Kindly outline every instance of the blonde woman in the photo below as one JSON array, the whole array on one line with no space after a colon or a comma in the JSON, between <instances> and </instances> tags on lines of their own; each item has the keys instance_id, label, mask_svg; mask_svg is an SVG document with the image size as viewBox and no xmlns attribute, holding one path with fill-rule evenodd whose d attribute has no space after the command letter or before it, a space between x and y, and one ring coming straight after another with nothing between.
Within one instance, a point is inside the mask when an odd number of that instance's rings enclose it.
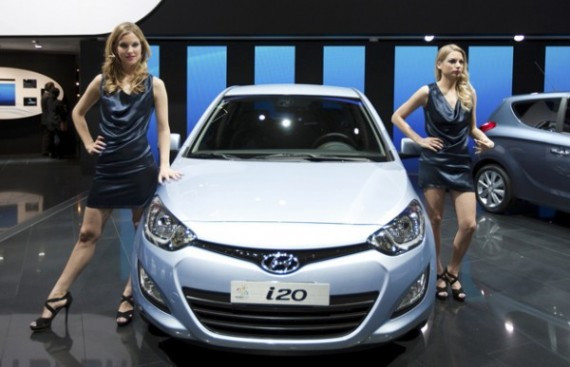
<instances>
[{"instance_id":1,"label":"blonde woman","mask_svg":"<svg viewBox=\"0 0 570 367\"><path fill-rule=\"evenodd\" d=\"M422 147L418 178L418 182L424 193L426 204L436 243L437 269L436 298L441 299L449 298L448 284L454 299L461 302L465 300L466 295L459 280L459 274L462 260L469 246L476 227L476 201L471 174L471 161L468 149L468 135L472 136L476 145L476 153L493 148L494 144L483 132L476 127L476 93L469 81L467 62L465 51L453 43L440 48L436 57L435 68L436 82L422 87L393 113L392 122L406 135ZM453 251L450 262L444 267L441 258L441 223L446 192L449 192L454 205L458 223L458 229L453 241ZM405 120L414 111L420 107L424 109L426 137L419 136Z\"/></svg>"},{"instance_id":2,"label":"blonde woman","mask_svg":"<svg viewBox=\"0 0 570 367\"><path fill-rule=\"evenodd\" d=\"M96 171L88 197L78 240L63 271L49 295L40 318L29 324L33 332L50 328L52 321L60 310L65 309L66 315L72 303L72 297L69 289L77 277L90 261L94 253L96 243L113 208L131 208L134 226L138 224L144 208L152 198L158 183L180 178L180 173L172 170L169 164L169 134L167 95L164 83L159 79L150 75L147 69L147 61L150 55L150 47L139 27L132 23L125 22L117 26L107 39L102 73L93 79L73 110L72 117L77 131L88 153L97 156ZM116 321L120 327L132 321L134 308L132 297L131 283L129 278L122 295ZM146 137L152 110L156 111L158 126L158 143L160 155L160 163L158 169ZM94 140L87 126L86 113L99 100L101 113L100 134Z\"/></svg>"}]
</instances>

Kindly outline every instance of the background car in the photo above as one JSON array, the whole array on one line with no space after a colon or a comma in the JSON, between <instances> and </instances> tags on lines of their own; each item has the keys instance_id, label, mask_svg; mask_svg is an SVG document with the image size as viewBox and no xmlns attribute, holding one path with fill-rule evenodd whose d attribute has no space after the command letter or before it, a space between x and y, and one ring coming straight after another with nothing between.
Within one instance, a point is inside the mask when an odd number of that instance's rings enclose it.
<instances>
[{"instance_id":1,"label":"background car","mask_svg":"<svg viewBox=\"0 0 570 367\"><path fill-rule=\"evenodd\" d=\"M477 201L489 212L500 213L507 211L516 198L523 199L536 204L570 212L570 93L541 93L509 97L505 99L481 128L495 142L495 148L475 156L474 167Z\"/></svg>"},{"instance_id":2,"label":"background car","mask_svg":"<svg viewBox=\"0 0 570 367\"><path fill-rule=\"evenodd\" d=\"M144 216L135 239L132 274L135 298L144 318L171 336L192 340L216 347L245 350L278 351L333 351L392 340L424 326L433 307L435 284L435 254L433 236L425 211L378 115L364 95L353 89L303 85L261 85L228 88L214 100L182 147L171 167L185 174L181 180L161 186Z\"/></svg>"}]
</instances>

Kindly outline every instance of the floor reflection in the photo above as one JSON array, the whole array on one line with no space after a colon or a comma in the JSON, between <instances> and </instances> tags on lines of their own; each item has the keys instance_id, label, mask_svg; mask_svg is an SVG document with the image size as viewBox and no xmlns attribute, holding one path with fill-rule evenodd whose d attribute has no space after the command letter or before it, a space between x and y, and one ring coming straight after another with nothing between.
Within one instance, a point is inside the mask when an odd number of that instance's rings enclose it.
<instances>
[{"instance_id":1,"label":"floor reflection","mask_svg":"<svg viewBox=\"0 0 570 367\"><path fill-rule=\"evenodd\" d=\"M0 183L0 191L40 192L44 199L44 212L29 221L34 225L17 225L0 238L0 366L20 367L31 366L186 366L197 361L229 363L354 363L358 360L385 366L565 366L570 364L570 221L565 213L544 218L538 209L499 215L478 212L478 228L462 268L462 283L468 295L466 303L455 302L452 298L437 302L423 332L386 345L325 355L293 356L252 355L215 350L168 337L149 325L137 314L133 323L125 328L117 328L114 317L122 289L128 273L133 231L128 210L114 212L99 242L92 262L71 289L74 299L67 325L61 315L55 319L51 331L35 334L30 333L28 323L37 317L47 294L64 265L78 233L84 204L83 200L65 202L61 193L74 178L75 167L71 164L64 179L52 179L57 184L47 183L48 179L34 176L44 191L15 190L18 182ZM449 259L457 225L452 204L447 200L442 228L442 255L445 261ZM33 179L30 173L12 165L10 173L23 173L25 180ZM36 171L47 175L53 171L35 164ZM0 174L5 173L7 168L0 164Z\"/></svg>"},{"instance_id":2,"label":"floor reflection","mask_svg":"<svg viewBox=\"0 0 570 367\"><path fill-rule=\"evenodd\" d=\"M23 192L0 192L0 231L13 227L40 214L43 210L43 196L41 195Z\"/></svg>"},{"instance_id":3,"label":"floor reflection","mask_svg":"<svg viewBox=\"0 0 570 367\"><path fill-rule=\"evenodd\" d=\"M79 194L83 193L90 185L90 176L82 175L79 161L75 159L52 159L44 157L39 155L25 158L0 158L0 201L0 233L34 218L46 210L56 206Z\"/></svg>"},{"instance_id":4,"label":"floor reflection","mask_svg":"<svg viewBox=\"0 0 570 367\"><path fill-rule=\"evenodd\" d=\"M30 338L33 342L41 343L43 347L52 360L56 362L58 365L72 367L84 365L70 352L73 345L73 340L69 334L67 327L63 336L61 336L50 330L38 333L33 333Z\"/></svg>"}]
</instances>

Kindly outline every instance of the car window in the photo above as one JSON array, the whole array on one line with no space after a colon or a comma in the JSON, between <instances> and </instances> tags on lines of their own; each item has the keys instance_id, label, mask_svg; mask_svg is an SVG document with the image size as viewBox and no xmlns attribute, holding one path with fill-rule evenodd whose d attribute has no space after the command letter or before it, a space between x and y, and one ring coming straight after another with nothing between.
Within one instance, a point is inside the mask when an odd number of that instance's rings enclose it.
<instances>
[{"instance_id":1,"label":"car window","mask_svg":"<svg viewBox=\"0 0 570 367\"><path fill-rule=\"evenodd\" d=\"M197 140L186 156L201 157L206 153L223 153L225 157L252 158L276 157L280 154L289 157L296 155L357 157L363 157L374 160L386 160L386 150L372 119L362 102L357 99L314 96L240 96L224 98L214 111L200 132Z\"/></svg>"},{"instance_id":2,"label":"car window","mask_svg":"<svg viewBox=\"0 0 570 367\"><path fill-rule=\"evenodd\" d=\"M549 98L547 99L536 99L525 101L521 101L513 103L513 110L518 119L527 125L539 129L549 131L556 131L557 112L558 112L560 104L560 98Z\"/></svg>"}]
</instances>

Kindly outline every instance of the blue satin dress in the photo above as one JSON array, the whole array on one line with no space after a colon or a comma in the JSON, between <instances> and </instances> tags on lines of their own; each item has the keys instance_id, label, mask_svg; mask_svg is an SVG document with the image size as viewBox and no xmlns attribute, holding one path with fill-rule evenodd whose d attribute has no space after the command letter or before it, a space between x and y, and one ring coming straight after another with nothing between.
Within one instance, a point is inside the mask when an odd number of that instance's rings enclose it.
<instances>
[{"instance_id":1,"label":"blue satin dress","mask_svg":"<svg viewBox=\"0 0 570 367\"><path fill-rule=\"evenodd\" d=\"M468 149L468 141L472 112L463 108L459 102L452 108L435 82L429 86L429 95L427 104L424 108L425 122L425 129L428 136L440 138L443 142L444 147L437 152L426 149L422 149L419 166L418 183L421 188L439 188L465 192L466 191L474 191L471 173L471 159Z\"/></svg>"},{"instance_id":2,"label":"blue satin dress","mask_svg":"<svg viewBox=\"0 0 570 367\"><path fill-rule=\"evenodd\" d=\"M101 84L100 91L100 112L101 116L100 133L104 138L107 147L97 159L94 179L87 200L87 206L94 208L135 208L147 206L157 187L158 170L147 139L147 133L151 115L154 109L153 86L151 75L145 81L145 92L128 94L122 91L111 94L105 93Z\"/></svg>"}]
</instances>

